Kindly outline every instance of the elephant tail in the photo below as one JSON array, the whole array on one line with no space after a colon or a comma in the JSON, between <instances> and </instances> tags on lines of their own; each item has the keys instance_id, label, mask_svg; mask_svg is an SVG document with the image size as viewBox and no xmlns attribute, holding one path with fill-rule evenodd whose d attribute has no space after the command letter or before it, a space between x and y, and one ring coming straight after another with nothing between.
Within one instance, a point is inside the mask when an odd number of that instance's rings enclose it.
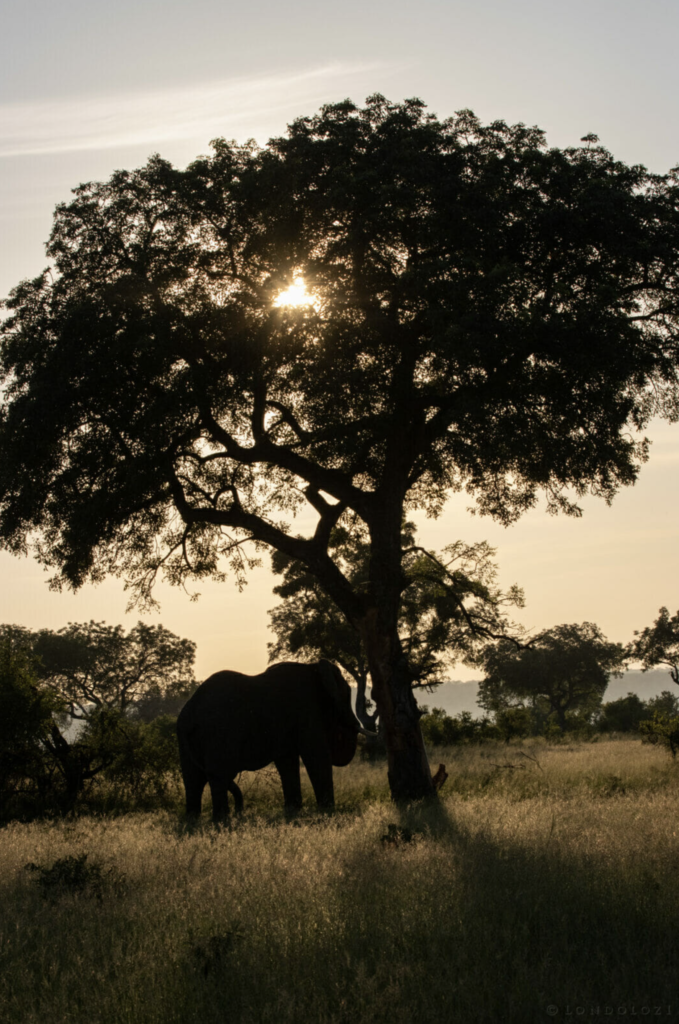
<instances>
[{"instance_id":1,"label":"elephant tail","mask_svg":"<svg viewBox=\"0 0 679 1024\"><path fill-rule=\"evenodd\" d=\"M229 790L234 798L235 812L240 815L243 811L243 795L238 785L233 780L227 784L228 791Z\"/></svg>"}]
</instances>

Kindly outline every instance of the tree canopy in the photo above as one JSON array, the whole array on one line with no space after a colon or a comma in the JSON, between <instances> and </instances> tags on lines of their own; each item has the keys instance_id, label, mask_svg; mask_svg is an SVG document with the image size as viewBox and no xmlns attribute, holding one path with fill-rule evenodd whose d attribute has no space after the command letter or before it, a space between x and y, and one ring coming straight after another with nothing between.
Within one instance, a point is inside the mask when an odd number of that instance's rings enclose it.
<instances>
[{"instance_id":1,"label":"tree canopy","mask_svg":"<svg viewBox=\"0 0 679 1024\"><path fill-rule=\"evenodd\" d=\"M78 719L86 719L94 708L104 708L124 713L140 710L151 701L186 700L194 687L193 665L196 645L193 641L182 639L160 625L150 626L141 621L126 634L122 626L110 626L102 622L72 623L57 631L42 629L33 633L24 631L37 662L37 676L59 693L71 717Z\"/></svg>"},{"instance_id":2,"label":"tree canopy","mask_svg":"<svg viewBox=\"0 0 679 1024\"><path fill-rule=\"evenodd\" d=\"M478 704L487 710L499 713L508 708L530 706L539 712L541 704L544 713L554 715L561 731L565 731L570 716L579 715L588 718L599 709L611 674L620 674L624 664L625 651L622 645L608 642L595 624L585 622L581 624L563 624L539 633L522 650L501 643L487 650L485 657L485 678L480 682Z\"/></svg>"},{"instance_id":3,"label":"tree canopy","mask_svg":"<svg viewBox=\"0 0 679 1024\"><path fill-rule=\"evenodd\" d=\"M660 176L617 161L591 137L571 149L548 148L540 129L497 121L485 126L468 110L439 121L418 99L395 104L373 95L362 109L347 101L298 120L263 148L217 140L212 151L181 172L156 155L145 167L77 188L72 202L58 206L49 246L53 269L13 290L2 331L3 408L0 423L0 538L12 552L31 550L53 571L53 585L77 586L110 573L122 575L140 600L149 600L158 573L176 584L247 567L249 539L302 562L365 639L375 699L385 723L393 795L407 800L433 791L397 624L403 589L401 523L411 509L439 513L450 490L466 488L480 511L510 524L545 493L549 510L579 514L578 498L589 490L610 501L619 486L633 483L648 451L640 431L654 413L677 417L678 172ZM330 536L346 512L364 522L371 544L368 587L357 591L329 554ZM313 302L277 305L277 297L300 275ZM306 537L294 536L290 517L305 509L316 521Z\"/></svg>"},{"instance_id":4,"label":"tree canopy","mask_svg":"<svg viewBox=\"0 0 679 1024\"><path fill-rule=\"evenodd\" d=\"M630 644L628 652L629 656L642 662L642 670L646 671L659 665L664 665L669 668L671 677L675 683L679 684L679 611L671 618L667 607L660 608L658 617L651 626L635 632L636 639Z\"/></svg>"},{"instance_id":5,"label":"tree canopy","mask_svg":"<svg viewBox=\"0 0 679 1024\"><path fill-rule=\"evenodd\" d=\"M144 777L159 785L172 762L176 745L173 727L169 736L162 720L148 728L149 720L177 712L194 688L193 667L195 643L179 638L163 627L139 623L126 634L123 627L93 622L73 623L57 631L0 625L0 717L5 721L0 733L0 791L21 774L16 766L22 766L20 785L27 781L39 790L41 800L47 799L48 791L69 810L88 782L103 773L128 786L138 786ZM80 724L74 732L74 719Z\"/></svg>"}]
</instances>

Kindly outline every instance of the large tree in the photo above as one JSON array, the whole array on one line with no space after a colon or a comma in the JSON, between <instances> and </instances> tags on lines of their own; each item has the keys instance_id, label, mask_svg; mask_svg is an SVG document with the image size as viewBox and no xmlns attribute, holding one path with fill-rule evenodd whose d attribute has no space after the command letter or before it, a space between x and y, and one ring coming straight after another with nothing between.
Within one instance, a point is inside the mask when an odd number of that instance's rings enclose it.
<instances>
[{"instance_id":1,"label":"large tree","mask_svg":"<svg viewBox=\"0 0 679 1024\"><path fill-rule=\"evenodd\" d=\"M538 633L523 649L500 642L485 652L485 678L480 682L478 702L484 709L499 714L511 708L531 706L538 714L554 715L561 731L565 731L573 715L589 720L599 709L611 674L621 675L624 667L625 650L622 645L607 641L595 624L585 622L580 624L563 624Z\"/></svg>"},{"instance_id":2,"label":"large tree","mask_svg":"<svg viewBox=\"0 0 679 1024\"><path fill-rule=\"evenodd\" d=\"M143 713L150 706L176 713L195 688L193 669L196 644L192 641L180 638L160 625L150 626L141 621L126 634L122 626L111 626L101 622L73 623L57 631L42 629L33 633L24 630L29 645L36 659L38 677L60 695L72 719L87 720L94 709L112 710L124 715Z\"/></svg>"},{"instance_id":3,"label":"large tree","mask_svg":"<svg viewBox=\"0 0 679 1024\"><path fill-rule=\"evenodd\" d=\"M58 207L48 251L54 269L14 290L3 330L4 403L0 428L0 537L12 552L33 547L59 587L120 573L144 600L159 572L175 583L247 567L247 541L276 549L305 564L364 639L377 707L385 725L392 795L400 800L434 792L397 623L405 581L401 535L404 510L440 511L451 489L467 488L481 511L510 524L545 492L549 510L578 514L577 497L590 490L610 501L620 485L633 483L648 450L638 432L654 413L677 416L678 174L658 175L616 161L592 136L568 150L548 149L541 130L497 121L485 127L468 110L440 122L417 100L395 105L375 95L362 110L347 101L297 121L264 148L217 141L211 154L181 171L155 156L144 168L78 187L72 203ZM365 523L371 546L368 587L356 590L327 552L332 531L348 510ZM300 276L314 301L294 305L276 300ZM289 517L306 507L317 523L304 538L293 535Z\"/></svg>"},{"instance_id":4,"label":"large tree","mask_svg":"<svg viewBox=\"0 0 679 1024\"><path fill-rule=\"evenodd\" d=\"M640 631L634 631L635 640L628 646L628 657L641 661L644 672L659 665L668 667L673 681L679 685L679 611L671 618L667 607L660 608L658 617L652 625Z\"/></svg>"}]
</instances>

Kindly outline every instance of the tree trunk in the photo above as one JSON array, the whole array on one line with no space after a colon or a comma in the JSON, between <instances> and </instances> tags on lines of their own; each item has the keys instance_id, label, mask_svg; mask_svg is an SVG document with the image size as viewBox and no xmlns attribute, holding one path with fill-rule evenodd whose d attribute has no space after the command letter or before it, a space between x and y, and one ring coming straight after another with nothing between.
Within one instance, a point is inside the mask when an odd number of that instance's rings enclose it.
<instances>
[{"instance_id":1,"label":"tree trunk","mask_svg":"<svg viewBox=\"0 0 679 1024\"><path fill-rule=\"evenodd\" d=\"M380 720L383 725L387 751L389 784L393 801L402 803L435 796L435 790L419 724L420 714L414 697L406 660L395 628L390 636L378 628L377 610L372 608L360 625L362 636L370 667L372 682L372 698L376 704Z\"/></svg>"}]
</instances>

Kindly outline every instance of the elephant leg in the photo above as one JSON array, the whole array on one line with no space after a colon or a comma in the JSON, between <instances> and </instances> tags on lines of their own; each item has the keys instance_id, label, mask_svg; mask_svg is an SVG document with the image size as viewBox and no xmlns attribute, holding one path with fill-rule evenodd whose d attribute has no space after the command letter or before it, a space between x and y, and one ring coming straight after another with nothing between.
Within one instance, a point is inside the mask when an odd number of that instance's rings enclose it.
<instances>
[{"instance_id":1,"label":"elephant leg","mask_svg":"<svg viewBox=\"0 0 679 1024\"><path fill-rule=\"evenodd\" d=\"M234 798L235 808L235 812L238 816L243 813L243 798L241 789L235 782L231 782L228 787L229 790Z\"/></svg>"},{"instance_id":2,"label":"elephant leg","mask_svg":"<svg viewBox=\"0 0 679 1024\"><path fill-rule=\"evenodd\" d=\"M299 755L295 753L280 758L274 761L275 766L280 776L282 782L285 810L290 811L296 811L302 808L302 800L299 761Z\"/></svg>"},{"instance_id":3,"label":"elephant leg","mask_svg":"<svg viewBox=\"0 0 679 1024\"><path fill-rule=\"evenodd\" d=\"M329 752L313 750L302 754L302 758L315 794L316 799L319 809L328 810L334 810L334 789L332 765Z\"/></svg>"},{"instance_id":4,"label":"elephant leg","mask_svg":"<svg viewBox=\"0 0 679 1024\"><path fill-rule=\"evenodd\" d=\"M208 780L205 772L187 758L181 758L181 767L186 797L186 817L192 819L198 819L201 814L202 797L203 791Z\"/></svg>"},{"instance_id":5,"label":"elephant leg","mask_svg":"<svg viewBox=\"0 0 679 1024\"><path fill-rule=\"evenodd\" d=\"M228 821L230 816L229 800L228 794L233 784L230 780L224 780L222 777L210 776L209 781L212 799L212 819L215 824Z\"/></svg>"}]
</instances>

